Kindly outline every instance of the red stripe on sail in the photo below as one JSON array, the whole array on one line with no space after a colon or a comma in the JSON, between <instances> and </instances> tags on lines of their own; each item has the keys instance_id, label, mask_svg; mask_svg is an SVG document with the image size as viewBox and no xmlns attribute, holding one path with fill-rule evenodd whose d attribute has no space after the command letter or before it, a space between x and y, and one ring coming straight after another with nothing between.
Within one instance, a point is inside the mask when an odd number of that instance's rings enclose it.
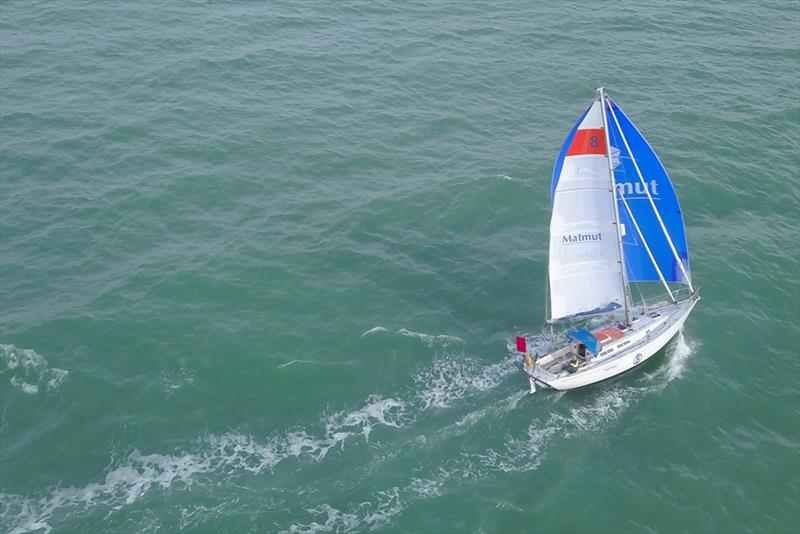
<instances>
[{"instance_id":1,"label":"red stripe on sail","mask_svg":"<svg viewBox=\"0 0 800 534\"><path fill-rule=\"evenodd\" d=\"M565 156L590 155L606 155L606 147L604 131L601 127L596 129L580 129L576 131L572 142Z\"/></svg>"}]
</instances>

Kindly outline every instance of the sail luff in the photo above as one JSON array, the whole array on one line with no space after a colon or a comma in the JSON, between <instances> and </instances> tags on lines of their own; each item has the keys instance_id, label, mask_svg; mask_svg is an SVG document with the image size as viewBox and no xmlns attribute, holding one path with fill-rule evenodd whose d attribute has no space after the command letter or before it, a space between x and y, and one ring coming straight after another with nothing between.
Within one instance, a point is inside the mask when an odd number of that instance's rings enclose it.
<instances>
[{"instance_id":1,"label":"sail luff","mask_svg":"<svg viewBox=\"0 0 800 534\"><path fill-rule=\"evenodd\" d=\"M616 185L613 168L612 169L611 147L606 110L606 97L604 88L602 87L598 89L602 110L603 126L606 144L606 155L608 167L610 188L610 194L614 217L613 224L616 231L617 246L621 281L623 294L623 305L626 324L630 324L629 301L630 301L629 286L626 277L626 269L624 259L622 240L620 229L618 207L616 200Z\"/></svg>"},{"instance_id":2,"label":"sail luff","mask_svg":"<svg viewBox=\"0 0 800 534\"><path fill-rule=\"evenodd\" d=\"M680 269L691 291L694 292L690 277L686 270L660 214L651 195L635 157L631 150L626 137L617 118L612 106L609 106L609 110L619 132L621 138L630 157L639 179L643 186L644 191L668 243L676 262ZM605 115L605 104L604 106L604 117Z\"/></svg>"}]
</instances>

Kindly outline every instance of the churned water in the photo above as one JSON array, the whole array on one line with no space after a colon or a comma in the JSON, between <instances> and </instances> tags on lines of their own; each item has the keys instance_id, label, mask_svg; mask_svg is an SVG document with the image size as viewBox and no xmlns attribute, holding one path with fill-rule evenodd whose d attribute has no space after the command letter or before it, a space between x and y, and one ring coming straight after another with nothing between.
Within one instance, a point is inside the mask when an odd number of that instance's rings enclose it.
<instances>
[{"instance_id":1,"label":"churned water","mask_svg":"<svg viewBox=\"0 0 800 534\"><path fill-rule=\"evenodd\" d=\"M800 234L800 6L794 1L564 3L419 1L403 2L8 2L0 6L0 530L14 532L265 532L796 531L800 526ZM519 333L543 338L550 170L564 136L602 84L647 136L671 174L684 209L695 281L704 295L680 336L639 372L581 392L529 394L510 340Z\"/></svg>"}]
</instances>

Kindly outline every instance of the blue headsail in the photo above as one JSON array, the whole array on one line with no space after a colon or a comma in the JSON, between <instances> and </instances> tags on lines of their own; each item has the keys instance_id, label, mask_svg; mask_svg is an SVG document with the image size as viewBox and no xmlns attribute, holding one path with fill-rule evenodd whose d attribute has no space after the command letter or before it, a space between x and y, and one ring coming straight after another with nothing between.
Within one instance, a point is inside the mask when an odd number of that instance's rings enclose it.
<instances>
[{"instance_id":1,"label":"blue headsail","mask_svg":"<svg viewBox=\"0 0 800 534\"><path fill-rule=\"evenodd\" d=\"M688 251L682 212L674 189L667 173L657 156L644 137L613 100L608 99L606 112L618 202L619 221L624 225L623 250L628 281L633 282L660 281L658 274L631 219L632 214L662 274L667 282L690 283L685 278L676 260L647 195L648 190L686 272L690 274ZM621 132L627 142L644 179L643 184L622 138Z\"/></svg>"}]
</instances>

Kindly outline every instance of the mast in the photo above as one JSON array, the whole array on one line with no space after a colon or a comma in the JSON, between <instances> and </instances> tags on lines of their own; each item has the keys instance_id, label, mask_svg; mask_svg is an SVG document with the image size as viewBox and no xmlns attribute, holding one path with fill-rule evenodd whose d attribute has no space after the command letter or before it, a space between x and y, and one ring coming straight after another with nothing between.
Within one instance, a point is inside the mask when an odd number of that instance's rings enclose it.
<instances>
[{"instance_id":1,"label":"mast","mask_svg":"<svg viewBox=\"0 0 800 534\"><path fill-rule=\"evenodd\" d=\"M620 267L620 278L623 291L623 306L626 326L631 323L629 304L629 288L624 261L621 228L620 229L618 208L616 197L617 192L611 156L611 149L606 110L606 97L604 88L601 87L597 89L601 103L603 124L606 146L606 152L611 190L611 199L613 207L613 224L616 229L617 237L618 263Z\"/></svg>"},{"instance_id":2,"label":"mast","mask_svg":"<svg viewBox=\"0 0 800 534\"><path fill-rule=\"evenodd\" d=\"M549 275L549 256L548 259L548 265L546 269L545 278L545 319L546 323L551 323L550 314L550 304Z\"/></svg>"}]
</instances>

